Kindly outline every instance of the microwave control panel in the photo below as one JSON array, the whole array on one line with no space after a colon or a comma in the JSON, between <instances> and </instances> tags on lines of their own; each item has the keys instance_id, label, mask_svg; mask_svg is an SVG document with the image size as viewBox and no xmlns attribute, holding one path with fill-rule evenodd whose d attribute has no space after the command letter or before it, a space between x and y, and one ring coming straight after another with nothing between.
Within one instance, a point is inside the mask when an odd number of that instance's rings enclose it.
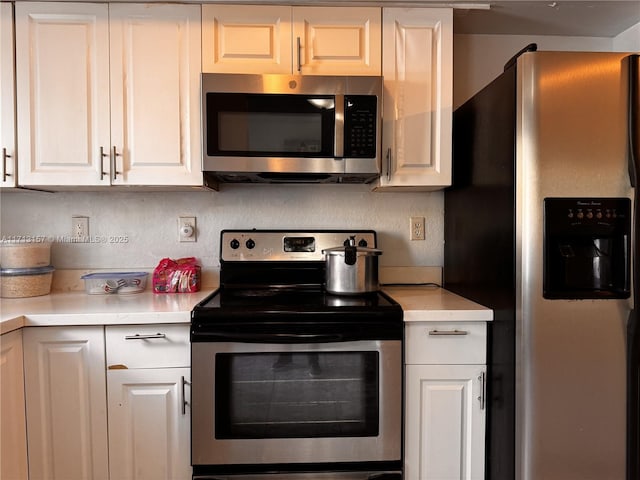
<instances>
[{"instance_id":1,"label":"microwave control panel","mask_svg":"<svg viewBox=\"0 0 640 480\"><path fill-rule=\"evenodd\" d=\"M345 95L344 99L345 103L344 136L344 156L348 158L376 158L377 100L376 95Z\"/></svg>"}]
</instances>

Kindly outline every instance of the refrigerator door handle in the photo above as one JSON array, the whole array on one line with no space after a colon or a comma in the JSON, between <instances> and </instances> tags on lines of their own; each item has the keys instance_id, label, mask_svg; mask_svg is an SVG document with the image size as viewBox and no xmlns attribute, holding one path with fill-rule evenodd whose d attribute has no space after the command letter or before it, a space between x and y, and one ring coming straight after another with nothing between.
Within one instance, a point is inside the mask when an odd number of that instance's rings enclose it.
<instances>
[{"instance_id":1,"label":"refrigerator door handle","mask_svg":"<svg viewBox=\"0 0 640 480\"><path fill-rule=\"evenodd\" d=\"M628 127L629 159L628 164L631 186L637 189L638 183L638 176L640 169L640 87L640 55L632 55L627 57L629 69L629 96Z\"/></svg>"},{"instance_id":2,"label":"refrigerator door handle","mask_svg":"<svg viewBox=\"0 0 640 480\"><path fill-rule=\"evenodd\" d=\"M640 166L640 55L631 55L627 57L629 77L628 133L629 153L629 172L631 185L636 191L634 197L634 238L632 256L633 308L630 313L627 325L627 415L628 424L627 433L627 480L634 480L640 477L640 457L637 453L640 449L640 328L638 314L640 303L639 285L640 279L640 259L638 253L638 236L640 232L640 198L638 190Z\"/></svg>"}]
</instances>

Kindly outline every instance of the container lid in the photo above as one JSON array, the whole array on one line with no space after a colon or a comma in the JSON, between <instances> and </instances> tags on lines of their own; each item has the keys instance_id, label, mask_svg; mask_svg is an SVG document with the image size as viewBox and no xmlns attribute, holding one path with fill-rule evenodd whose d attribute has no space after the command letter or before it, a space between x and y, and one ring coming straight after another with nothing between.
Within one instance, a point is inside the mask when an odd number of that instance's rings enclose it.
<instances>
[{"instance_id":1,"label":"container lid","mask_svg":"<svg viewBox=\"0 0 640 480\"><path fill-rule=\"evenodd\" d=\"M103 279L124 278L141 277L149 275L147 272L102 272L100 273L92 273L81 276L81 279Z\"/></svg>"},{"instance_id":2,"label":"container lid","mask_svg":"<svg viewBox=\"0 0 640 480\"><path fill-rule=\"evenodd\" d=\"M0 269L0 276L19 276L36 275L40 275L50 273L54 271L54 267L52 265L48 265L50 266L27 268L14 268Z\"/></svg>"},{"instance_id":3,"label":"container lid","mask_svg":"<svg viewBox=\"0 0 640 480\"><path fill-rule=\"evenodd\" d=\"M5 247L37 247L35 246L50 247L52 244L52 242L47 240L15 239L4 239L0 241L0 246L4 248Z\"/></svg>"}]
</instances>

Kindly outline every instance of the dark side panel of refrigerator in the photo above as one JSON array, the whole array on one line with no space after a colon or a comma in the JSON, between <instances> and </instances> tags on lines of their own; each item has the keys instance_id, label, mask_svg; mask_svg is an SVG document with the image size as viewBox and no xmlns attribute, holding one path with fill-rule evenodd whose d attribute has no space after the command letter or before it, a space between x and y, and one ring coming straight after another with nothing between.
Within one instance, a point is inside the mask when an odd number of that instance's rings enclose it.
<instances>
[{"instance_id":1,"label":"dark side panel of refrigerator","mask_svg":"<svg viewBox=\"0 0 640 480\"><path fill-rule=\"evenodd\" d=\"M453 187L445 191L445 238L444 281L446 289L494 309L494 321L488 325L488 365L490 382L487 386L487 397L492 400L487 420L487 478L494 480L514 480L515 421L515 405L514 367L515 359L515 285L514 262L515 236L514 232L515 212L515 163L516 67L512 66L490 84L454 112Z\"/></svg>"}]
</instances>

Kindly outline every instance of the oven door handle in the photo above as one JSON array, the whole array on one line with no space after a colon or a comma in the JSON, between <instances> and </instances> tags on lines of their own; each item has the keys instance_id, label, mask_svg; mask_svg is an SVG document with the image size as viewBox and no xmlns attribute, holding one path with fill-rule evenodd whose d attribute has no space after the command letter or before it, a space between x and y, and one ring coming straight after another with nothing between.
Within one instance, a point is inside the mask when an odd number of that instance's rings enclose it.
<instances>
[{"instance_id":1,"label":"oven door handle","mask_svg":"<svg viewBox=\"0 0 640 480\"><path fill-rule=\"evenodd\" d=\"M230 341L245 343L291 344L325 343L345 341L345 337L341 334L310 334L288 333L267 333L263 334L259 333L231 332L219 332L213 333L209 332L200 334L194 332L193 335L197 337L199 336L206 337L206 341L213 341L217 342Z\"/></svg>"}]
</instances>

